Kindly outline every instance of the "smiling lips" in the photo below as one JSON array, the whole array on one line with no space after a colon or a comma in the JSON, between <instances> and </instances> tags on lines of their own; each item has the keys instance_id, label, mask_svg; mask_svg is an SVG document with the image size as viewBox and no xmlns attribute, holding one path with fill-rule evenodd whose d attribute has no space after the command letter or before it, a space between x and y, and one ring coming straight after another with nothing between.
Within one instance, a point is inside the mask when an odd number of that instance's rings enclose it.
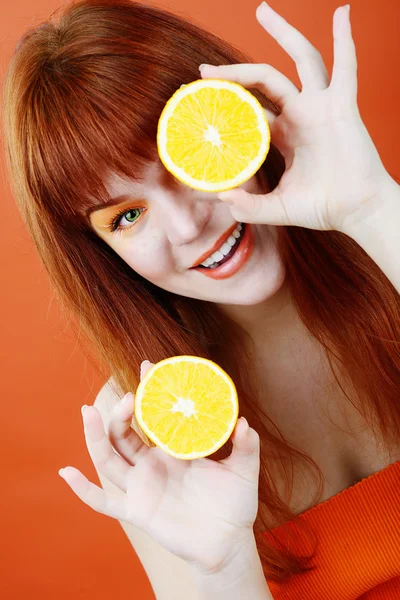
<instances>
[{"instance_id":1,"label":"smiling lips","mask_svg":"<svg viewBox=\"0 0 400 600\"><path fill-rule=\"evenodd\" d=\"M253 253L254 247L254 234L252 224L245 223L247 224L243 224L244 232L243 236L240 238L240 242L232 256L225 262L214 268L208 268L201 265L193 269L210 279L220 280L229 278L236 274L249 260Z\"/></svg>"},{"instance_id":2,"label":"smiling lips","mask_svg":"<svg viewBox=\"0 0 400 600\"><path fill-rule=\"evenodd\" d=\"M203 262L216 251L217 251L233 232L237 226L237 223L235 223L223 234L219 237L215 243L212 248L203 254L201 256L190 268L194 268L198 266Z\"/></svg>"}]
</instances>

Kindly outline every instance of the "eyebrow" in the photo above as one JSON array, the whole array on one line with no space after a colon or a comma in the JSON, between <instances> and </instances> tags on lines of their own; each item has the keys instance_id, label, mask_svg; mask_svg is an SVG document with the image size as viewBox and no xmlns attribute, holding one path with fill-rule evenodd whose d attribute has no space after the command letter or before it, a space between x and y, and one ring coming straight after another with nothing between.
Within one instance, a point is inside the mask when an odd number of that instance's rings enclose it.
<instances>
[{"instance_id":1,"label":"eyebrow","mask_svg":"<svg viewBox=\"0 0 400 600\"><path fill-rule=\"evenodd\" d=\"M86 210L86 217L89 218L89 216L93 213L91 212L97 211L110 206L114 206L119 204L128 199L130 196L126 194L124 194L115 197L102 204L97 204L90 207Z\"/></svg>"}]
</instances>

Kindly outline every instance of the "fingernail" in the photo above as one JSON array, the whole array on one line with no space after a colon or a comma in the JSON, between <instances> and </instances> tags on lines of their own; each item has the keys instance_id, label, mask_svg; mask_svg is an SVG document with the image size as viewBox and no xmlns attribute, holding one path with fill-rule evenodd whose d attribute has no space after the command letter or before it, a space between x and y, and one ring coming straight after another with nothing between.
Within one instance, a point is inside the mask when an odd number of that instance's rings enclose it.
<instances>
[{"instance_id":1,"label":"fingernail","mask_svg":"<svg viewBox=\"0 0 400 600\"><path fill-rule=\"evenodd\" d=\"M147 360L145 360L141 363L141 367L147 363L150 363L150 361L146 359Z\"/></svg>"},{"instance_id":2,"label":"fingernail","mask_svg":"<svg viewBox=\"0 0 400 600\"><path fill-rule=\"evenodd\" d=\"M200 72L204 67L209 66L211 65L205 64L201 64L199 67Z\"/></svg>"},{"instance_id":3,"label":"fingernail","mask_svg":"<svg viewBox=\"0 0 400 600\"><path fill-rule=\"evenodd\" d=\"M88 407L87 405L83 405L81 408L81 412L83 416L84 416Z\"/></svg>"},{"instance_id":4,"label":"fingernail","mask_svg":"<svg viewBox=\"0 0 400 600\"><path fill-rule=\"evenodd\" d=\"M248 433L247 432L249 428L249 426L248 422L245 417L241 417L243 422L244 422L245 425L244 432Z\"/></svg>"},{"instance_id":5,"label":"fingernail","mask_svg":"<svg viewBox=\"0 0 400 600\"><path fill-rule=\"evenodd\" d=\"M131 400L131 396L134 395L130 392L128 392L122 399L120 403L121 406L125 406L125 405L129 404L130 400Z\"/></svg>"},{"instance_id":6,"label":"fingernail","mask_svg":"<svg viewBox=\"0 0 400 600\"><path fill-rule=\"evenodd\" d=\"M67 465L67 467L59 469L58 473L62 478L68 482L67 475L65 472L68 467Z\"/></svg>"},{"instance_id":7,"label":"fingernail","mask_svg":"<svg viewBox=\"0 0 400 600\"><path fill-rule=\"evenodd\" d=\"M226 204L232 206L235 204L232 199L228 199L232 197L228 194L226 194L223 192L218 194L217 193L217 198Z\"/></svg>"}]
</instances>

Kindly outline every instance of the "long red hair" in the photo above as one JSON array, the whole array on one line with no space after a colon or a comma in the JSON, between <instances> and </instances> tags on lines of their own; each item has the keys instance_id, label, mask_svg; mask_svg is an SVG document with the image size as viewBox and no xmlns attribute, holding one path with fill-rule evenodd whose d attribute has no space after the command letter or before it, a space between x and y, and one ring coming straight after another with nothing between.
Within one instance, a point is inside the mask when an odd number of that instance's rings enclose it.
<instances>
[{"instance_id":1,"label":"long red hair","mask_svg":"<svg viewBox=\"0 0 400 600\"><path fill-rule=\"evenodd\" d=\"M261 460L259 494L260 509L254 528L258 547L266 578L277 581L312 568L309 557L300 557L267 544L262 532L269 529L267 514L281 525L296 516L279 496L273 483L277 464L290 482L295 462L314 469L319 479L319 492L311 506L321 498L323 475L312 458L288 444L260 404L250 367L251 353L244 350L244 331L220 312L215 304L181 296L160 289L134 272L94 231L84 212L94 201L108 200L104 182L110 170L139 181L145 165L157 159L156 135L159 116L168 99L183 84L200 78L198 68L201 63L219 64L250 63L252 58L213 34L170 12L128 0L80 0L63 6L44 23L27 31L17 45L6 74L3 107L6 152L15 198L61 304L81 339L86 354L97 363L105 377L113 376L120 397L128 390L135 391L139 381L139 364L146 358L155 363L169 356L187 354L205 357L218 362L234 379L240 399L240 411L261 436ZM293 298L302 322L322 345L340 387L345 379L352 384L355 393L348 397L387 446L400 442L400 301L398 293L371 258L349 237L337 231L316 231L298 227L279 227L278 243ZM256 177L272 191L285 170L284 158L273 144ZM263 106L279 115L279 108L256 89L250 89ZM211 459L218 460L229 456L232 446L230 439ZM151 444L134 423L143 440Z\"/></svg>"}]
</instances>

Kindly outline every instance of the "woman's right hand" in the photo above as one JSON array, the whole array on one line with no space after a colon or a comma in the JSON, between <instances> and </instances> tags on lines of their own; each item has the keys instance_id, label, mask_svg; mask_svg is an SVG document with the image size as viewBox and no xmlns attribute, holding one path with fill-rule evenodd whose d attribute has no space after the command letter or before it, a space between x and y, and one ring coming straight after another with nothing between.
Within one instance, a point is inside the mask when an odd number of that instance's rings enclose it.
<instances>
[{"instance_id":1,"label":"woman's right hand","mask_svg":"<svg viewBox=\"0 0 400 600\"><path fill-rule=\"evenodd\" d=\"M251 428L246 431L245 423L239 419L232 435L233 448L230 457L220 461L204 458L184 461L171 456L158 447L150 447L143 443L131 426L134 409L134 395L130 394L125 402L116 404L111 413L107 436L100 412L94 406L86 407L84 418L84 428L87 447L96 470L124 492L124 496L110 494L91 482L78 470L73 467L66 467L62 472L62 476L78 497L95 511L129 523L145 532L166 549L205 573L217 571L239 554L242 546L253 534L253 526L258 510L258 492L260 444L257 432ZM141 380L153 364L147 363L141 367Z\"/></svg>"}]
</instances>

